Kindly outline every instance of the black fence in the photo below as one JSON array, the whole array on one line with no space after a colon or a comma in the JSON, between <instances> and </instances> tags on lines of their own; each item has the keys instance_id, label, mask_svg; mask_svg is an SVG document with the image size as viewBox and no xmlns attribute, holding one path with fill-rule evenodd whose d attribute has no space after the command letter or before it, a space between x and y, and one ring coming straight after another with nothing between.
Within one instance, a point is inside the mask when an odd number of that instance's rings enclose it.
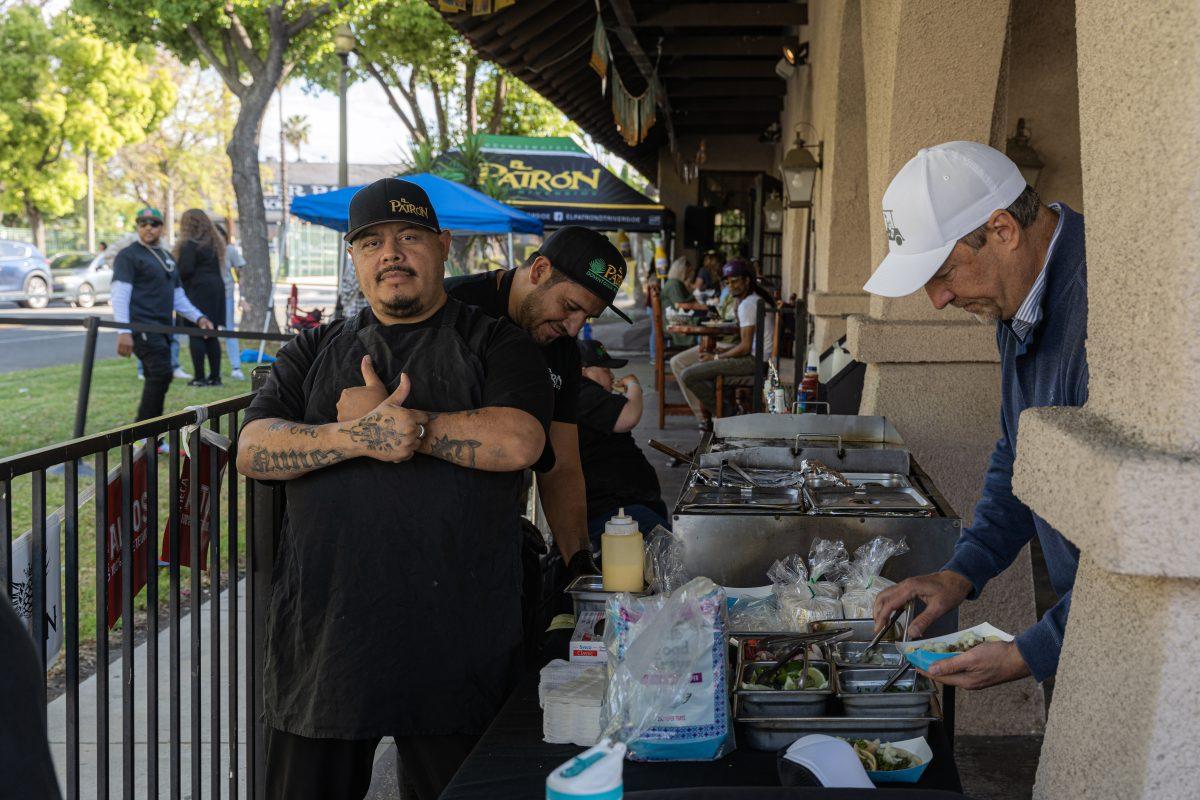
<instances>
[{"instance_id":1,"label":"black fence","mask_svg":"<svg viewBox=\"0 0 1200 800\"><path fill-rule=\"evenodd\" d=\"M262 797L264 783L265 744L261 727L261 623L269 590L271 556L281 508L280 493L237 475L234 467L240 414L254 395L244 395L0 459L0 583L11 598L18 587L28 605L31 629L44 668L52 632L62 639L65 752L57 754L65 773L66 798L109 797L116 784L115 749L120 748L120 795L126 797ZM80 644L80 591L95 580L95 748L81 748L82 714ZM61 598L47 596L48 523L52 519L62 539L62 614L47 613ZM119 538L120 655L110 651L112 536ZM29 574L13 576L14 509L28 519L31 553ZM144 580L146 596L144 676L136 671L134 601ZM94 503L95 571L90 577L80 572L83 543L91 526L81 507L90 499ZM207 518L208 641L202 635L201 527ZM223 481L218 447L206 460L200 454L212 437L201 428L228 437L228 463ZM59 490L57 469L61 464L62 506L48 513L48 486ZM160 465L166 460L166 530L160 518ZM120 705L110 704L109 679L112 670L120 670ZM94 467L93 489L89 499L81 476L82 463ZM244 579L246 596L245 625L239 625L238 588ZM144 742L138 742L138 697L145 701ZM164 620L160 625L159 591L164 581L168 592ZM205 770L202 723L207 714L210 738ZM112 716L120 719L120 744L109 735ZM161 723L165 721L165 770L160 768ZM191 564L189 590L181 585L182 564ZM168 537L168 552L159 557L159 530ZM160 662L166 658L168 685L159 685ZM146 475L144 491L137 480L143 458ZM159 632L166 630L167 649L160 653ZM188 698L188 728L184 730L184 689ZM208 686L202 685L203 663L208 662ZM239 563L239 542L245 546L245 565ZM182 553L181 532L187 529L187 547ZM239 697L246 705L246 715L239 714ZM225 592L219 578L225 565ZM255 374L257 386L267 370ZM187 672L181 664L187 647ZM146 548L139 564L138 547Z\"/></svg>"}]
</instances>

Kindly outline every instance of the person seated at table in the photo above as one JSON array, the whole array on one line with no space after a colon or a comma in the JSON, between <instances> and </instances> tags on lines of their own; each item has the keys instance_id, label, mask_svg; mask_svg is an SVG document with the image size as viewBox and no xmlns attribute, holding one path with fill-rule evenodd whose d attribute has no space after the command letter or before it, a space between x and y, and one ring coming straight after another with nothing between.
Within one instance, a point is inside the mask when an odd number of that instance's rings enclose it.
<instances>
[{"instance_id":1,"label":"person seated at table","mask_svg":"<svg viewBox=\"0 0 1200 800\"><path fill-rule=\"evenodd\" d=\"M710 293L714 294L720 290L721 286L720 272L724 259L723 254L716 250L711 249L705 252L701 263L692 282L692 287L697 300L702 302L704 296Z\"/></svg>"},{"instance_id":2,"label":"person seated at table","mask_svg":"<svg viewBox=\"0 0 1200 800\"><path fill-rule=\"evenodd\" d=\"M643 410L643 390L636 376L629 374L616 381L612 369L625 366L628 360L613 358L598 340L578 341L581 356L582 376L578 405L579 419L579 446L586 490L588 533L595 551L600 551L600 538L606 523L621 507L636 520L641 531L648 534L657 524L669 528L668 512L661 498L661 489L655 471L637 445L630 432L640 420Z\"/></svg>"},{"instance_id":3,"label":"person seated at table","mask_svg":"<svg viewBox=\"0 0 1200 800\"><path fill-rule=\"evenodd\" d=\"M665 319L670 325L672 314L687 314L691 312L707 312L709 307L706 303L696 300L687 283L689 265L686 256L680 256L673 261L662 287L661 300ZM694 343L694 337L683 334L671 334L672 342L679 347L686 347Z\"/></svg>"},{"instance_id":4,"label":"person seated at table","mask_svg":"<svg viewBox=\"0 0 1200 800\"><path fill-rule=\"evenodd\" d=\"M763 300L772 305L773 300L767 291L758 285L756 277L748 262L740 258L734 258L725 264L722 271L725 284L736 303L736 318L739 329L738 342L718 346L715 353L702 352L700 347L693 347L672 357L671 366L687 402L696 417L700 429L711 430L711 416L716 400L716 379L717 375L736 376L753 374L757 354L754 341L758 304ZM773 322L769 312L765 324L763 344L765 354L772 352Z\"/></svg>"}]
</instances>

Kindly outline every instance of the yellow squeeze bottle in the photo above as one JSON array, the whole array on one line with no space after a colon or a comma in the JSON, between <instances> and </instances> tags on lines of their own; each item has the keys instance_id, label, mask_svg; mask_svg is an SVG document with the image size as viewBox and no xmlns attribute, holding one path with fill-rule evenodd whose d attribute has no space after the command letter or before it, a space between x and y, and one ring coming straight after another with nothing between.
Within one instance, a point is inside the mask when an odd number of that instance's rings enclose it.
<instances>
[{"instance_id":1,"label":"yellow squeeze bottle","mask_svg":"<svg viewBox=\"0 0 1200 800\"><path fill-rule=\"evenodd\" d=\"M601 538L601 562L604 591L641 592L644 587L643 574L644 570L643 537L634 519L626 515L622 506L616 515L607 522Z\"/></svg>"}]
</instances>

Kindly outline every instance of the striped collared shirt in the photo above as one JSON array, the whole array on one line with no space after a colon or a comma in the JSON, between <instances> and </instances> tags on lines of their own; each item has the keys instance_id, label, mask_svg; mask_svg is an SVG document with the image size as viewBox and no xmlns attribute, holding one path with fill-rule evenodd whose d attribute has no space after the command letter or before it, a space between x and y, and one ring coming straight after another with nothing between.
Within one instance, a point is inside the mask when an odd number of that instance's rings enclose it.
<instances>
[{"instance_id":1,"label":"striped collared shirt","mask_svg":"<svg viewBox=\"0 0 1200 800\"><path fill-rule=\"evenodd\" d=\"M1053 203L1048 206L1058 213L1058 222L1049 244L1043 267L1025 299L1010 322L1010 328L1020 341L1024 342L1028 335L1040 322L1043 316L1042 303L1046 285L1046 266L1051 259L1063 226L1064 217L1060 204Z\"/></svg>"}]
</instances>

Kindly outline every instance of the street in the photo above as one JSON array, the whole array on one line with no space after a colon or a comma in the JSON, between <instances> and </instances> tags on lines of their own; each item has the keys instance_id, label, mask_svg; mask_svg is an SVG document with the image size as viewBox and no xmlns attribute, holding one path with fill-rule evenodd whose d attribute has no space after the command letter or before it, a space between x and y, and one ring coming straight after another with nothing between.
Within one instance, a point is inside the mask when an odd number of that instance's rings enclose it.
<instances>
[{"instance_id":1,"label":"street","mask_svg":"<svg viewBox=\"0 0 1200 800\"><path fill-rule=\"evenodd\" d=\"M18 317L29 320L28 325L0 325L0 373L65 364L77 364L81 361L85 340L82 319L94 315L107 320L113 318L109 304L97 304L94 308L85 310L54 302L40 310L21 308L14 303L0 302L0 317ZM327 317L332 315L335 303L335 294L333 285L307 284L299 286L299 304L302 309L323 308ZM110 329L100 331L97 347L97 358L116 358L117 333ZM281 327L286 323L285 316L291 283L280 283L275 286L275 312ZM67 317L81 320L79 328L39 325L38 319Z\"/></svg>"}]
</instances>

